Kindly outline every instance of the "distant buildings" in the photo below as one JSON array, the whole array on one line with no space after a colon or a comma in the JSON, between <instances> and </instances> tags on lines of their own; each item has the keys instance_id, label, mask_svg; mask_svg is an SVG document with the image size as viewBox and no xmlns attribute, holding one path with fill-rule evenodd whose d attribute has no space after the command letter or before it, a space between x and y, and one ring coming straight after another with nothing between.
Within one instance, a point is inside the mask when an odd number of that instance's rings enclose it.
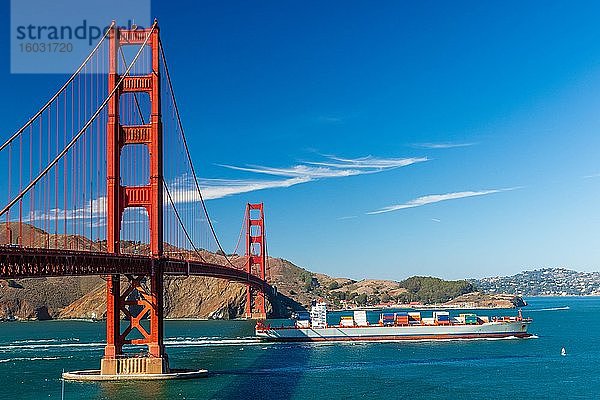
<instances>
[{"instance_id":1,"label":"distant buildings","mask_svg":"<svg viewBox=\"0 0 600 400\"><path fill-rule=\"evenodd\" d=\"M488 293L506 293L524 296L556 296L579 295L600 295L600 272L579 272L562 268L546 268L530 271L526 271L512 276L504 277L494 277L470 280L480 291Z\"/></svg>"}]
</instances>

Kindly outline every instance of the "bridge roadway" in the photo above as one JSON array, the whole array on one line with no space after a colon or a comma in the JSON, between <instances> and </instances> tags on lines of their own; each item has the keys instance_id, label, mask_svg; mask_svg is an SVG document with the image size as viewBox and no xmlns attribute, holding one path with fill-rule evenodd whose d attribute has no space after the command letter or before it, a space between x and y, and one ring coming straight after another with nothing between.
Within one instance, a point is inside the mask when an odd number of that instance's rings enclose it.
<instances>
[{"instance_id":1,"label":"bridge roadway","mask_svg":"<svg viewBox=\"0 0 600 400\"><path fill-rule=\"evenodd\" d=\"M217 264L194 260L186 260L171 258L153 258L146 256L79 251L0 246L0 279L13 279L72 276L107 275L119 274L128 275L151 275L162 268L163 275L180 276L204 276L224 279L236 282L246 283L257 288L265 289L266 283L258 277L241 270Z\"/></svg>"}]
</instances>

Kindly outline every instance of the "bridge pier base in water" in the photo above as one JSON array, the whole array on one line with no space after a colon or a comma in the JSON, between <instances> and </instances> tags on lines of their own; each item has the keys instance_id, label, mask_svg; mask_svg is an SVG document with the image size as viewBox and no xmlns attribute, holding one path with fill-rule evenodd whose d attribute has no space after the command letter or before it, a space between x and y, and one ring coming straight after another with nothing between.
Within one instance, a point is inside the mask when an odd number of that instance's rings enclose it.
<instances>
[{"instance_id":1,"label":"bridge pier base in water","mask_svg":"<svg viewBox=\"0 0 600 400\"><path fill-rule=\"evenodd\" d=\"M130 375L153 374L165 374L170 372L167 358L141 357L108 358L104 357L101 362L101 375Z\"/></svg>"},{"instance_id":2,"label":"bridge pier base in water","mask_svg":"<svg viewBox=\"0 0 600 400\"><path fill-rule=\"evenodd\" d=\"M102 359L100 373L103 375L138 374L162 374L169 373L168 358L164 349L163 338L163 275L158 262L153 276L139 276L127 275L127 287L121 292L121 280L120 275L112 275L107 278L106 289L107 307L106 322L107 342L104 355ZM123 353L123 348L125 344L142 345L147 345L147 353L140 355ZM143 325L142 321L148 319L149 329ZM139 337L133 339L128 336L133 333ZM125 329L121 329L121 322L125 323ZM125 315L123 322L120 316Z\"/></svg>"}]
</instances>

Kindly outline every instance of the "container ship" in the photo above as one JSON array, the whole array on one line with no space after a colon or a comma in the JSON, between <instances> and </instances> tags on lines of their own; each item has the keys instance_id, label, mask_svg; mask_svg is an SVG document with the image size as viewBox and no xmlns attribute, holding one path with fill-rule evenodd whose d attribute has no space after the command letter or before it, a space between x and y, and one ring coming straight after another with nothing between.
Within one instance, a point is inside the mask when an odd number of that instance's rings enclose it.
<instances>
[{"instance_id":1,"label":"container ship","mask_svg":"<svg viewBox=\"0 0 600 400\"><path fill-rule=\"evenodd\" d=\"M448 311L433 311L431 317L422 317L421 312L409 312L381 313L378 323L371 324L367 320L366 311L354 311L352 316L342 316L338 325L328 325L327 320L327 312L326 303L318 302L312 305L310 313L300 313L296 315L294 326L286 326L274 327L259 321L256 326L256 335L266 341L285 342L301 342L350 341L389 341L412 340L443 340L493 338L505 338L509 337L524 338L531 336L527 331L532 319L524 318L519 309L518 316L488 317L467 313L452 317Z\"/></svg>"}]
</instances>

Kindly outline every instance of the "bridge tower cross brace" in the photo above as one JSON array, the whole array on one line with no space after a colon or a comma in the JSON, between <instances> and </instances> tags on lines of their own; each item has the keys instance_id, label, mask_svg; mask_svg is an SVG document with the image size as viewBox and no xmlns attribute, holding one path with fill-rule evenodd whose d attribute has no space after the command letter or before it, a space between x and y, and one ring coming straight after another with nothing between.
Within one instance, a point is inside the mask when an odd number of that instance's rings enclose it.
<instances>
[{"instance_id":1,"label":"bridge tower cross brace","mask_svg":"<svg viewBox=\"0 0 600 400\"><path fill-rule=\"evenodd\" d=\"M162 131L160 93L159 29L156 24L153 29L124 30L114 26L109 33L109 64L108 89L110 94L119 81L118 58L120 47L131 45L144 45L146 36L151 35L146 43L151 52L152 68L148 75L125 76L116 92L108 101L107 144L107 252L116 254L120 253L120 238L123 213L128 207L144 207L148 213L150 233L150 252L154 261L151 276L127 276L128 286L122 292L120 274L107 277L106 289L107 307L107 341L101 367L101 374L113 375L127 372L128 361L123 352L123 344L147 345L148 357L143 360L145 373L168 373L168 362L163 343L163 273L160 259L163 255L163 192L162 188L163 172ZM149 149L150 163L149 184L141 186L122 186L120 172L121 151L126 145L143 144ZM119 113L119 103L122 93L148 93L151 106L150 121L143 125L127 126L121 124ZM128 335L136 330L143 338L128 339ZM141 320L147 314L149 321L149 330L142 325ZM121 313L125 315L126 328L121 331ZM134 305L140 312L135 315L129 310ZM137 300L130 299L133 292L137 292ZM149 291L143 283L149 281Z\"/></svg>"},{"instance_id":2,"label":"bridge tower cross brace","mask_svg":"<svg viewBox=\"0 0 600 400\"><path fill-rule=\"evenodd\" d=\"M264 217L264 207L263 203L252 204L248 203L246 209L246 254L247 258L246 271L249 275L258 275L264 282L266 275L266 243ZM259 288L255 289L256 294L253 308L253 289L250 284L247 284L246 293L245 318L266 319L266 314L265 295L264 288Z\"/></svg>"}]
</instances>

